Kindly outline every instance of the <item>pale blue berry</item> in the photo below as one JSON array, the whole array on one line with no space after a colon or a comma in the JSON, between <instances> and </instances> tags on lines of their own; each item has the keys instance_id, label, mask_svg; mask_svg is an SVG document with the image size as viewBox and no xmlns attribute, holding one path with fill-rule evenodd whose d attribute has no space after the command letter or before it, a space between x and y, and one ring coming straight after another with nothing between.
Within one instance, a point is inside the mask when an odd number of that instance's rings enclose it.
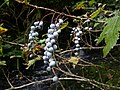
<instances>
[{"instance_id":1,"label":"pale blue berry","mask_svg":"<svg viewBox=\"0 0 120 90\"><path fill-rule=\"evenodd\" d=\"M52 44L55 43L55 39L51 39L51 42Z\"/></svg>"},{"instance_id":2,"label":"pale blue berry","mask_svg":"<svg viewBox=\"0 0 120 90\"><path fill-rule=\"evenodd\" d=\"M49 62L53 61L55 60L51 57L49 60Z\"/></svg>"},{"instance_id":3,"label":"pale blue berry","mask_svg":"<svg viewBox=\"0 0 120 90\"><path fill-rule=\"evenodd\" d=\"M47 52L47 55L48 57L52 57L52 53L51 52Z\"/></svg>"},{"instance_id":4,"label":"pale blue berry","mask_svg":"<svg viewBox=\"0 0 120 90\"><path fill-rule=\"evenodd\" d=\"M58 81L58 77L56 76L53 77L53 82L57 82Z\"/></svg>"},{"instance_id":5,"label":"pale blue berry","mask_svg":"<svg viewBox=\"0 0 120 90\"><path fill-rule=\"evenodd\" d=\"M52 46L51 42L49 42L46 44L47 47L51 47Z\"/></svg>"},{"instance_id":6,"label":"pale blue berry","mask_svg":"<svg viewBox=\"0 0 120 90\"><path fill-rule=\"evenodd\" d=\"M43 21L40 21L39 25L42 26L43 26Z\"/></svg>"},{"instance_id":7,"label":"pale blue berry","mask_svg":"<svg viewBox=\"0 0 120 90\"><path fill-rule=\"evenodd\" d=\"M35 30L35 26L31 26L31 30Z\"/></svg>"},{"instance_id":8,"label":"pale blue berry","mask_svg":"<svg viewBox=\"0 0 120 90\"><path fill-rule=\"evenodd\" d=\"M54 51L53 47L51 47L47 49L49 50L47 51L53 52Z\"/></svg>"},{"instance_id":9,"label":"pale blue berry","mask_svg":"<svg viewBox=\"0 0 120 90\"><path fill-rule=\"evenodd\" d=\"M48 29L48 33L51 34L54 32L54 29Z\"/></svg>"},{"instance_id":10,"label":"pale blue berry","mask_svg":"<svg viewBox=\"0 0 120 90\"><path fill-rule=\"evenodd\" d=\"M57 32L57 33L61 33L61 32L60 28Z\"/></svg>"},{"instance_id":11,"label":"pale blue berry","mask_svg":"<svg viewBox=\"0 0 120 90\"><path fill-rule=\"evenodd\" d=\"M75 40L75 44L78 44L80 42L77 40Z\"/></svg>"},{"instance_id":12,"label":"pale blue berry","mask_svg":"<svg viewBox=\"0 0 120 90\"><path fill-rule=\"evenodd\" d=\"M56 32L54 32L53 35L54 37L58 37L58 33Z\"/></svg>"},{"instance_id":13,"label":"pale blue berry","mask_svg":"<svg viewBox=\"0 0 120 90\"><path fill-rule=\"evenodd\" d=\"M77 53L76 51L75 56L78 56L78 52Z\"/></svg>"},{"instance_id":14,"label":"pale blue berry","mask_svg":"<svg viewBox=\"0 0 120 90\"><path fill-rule=\"evenodd\" d=\"M62 24L63 22L63 20L61 19L59 19L59 23Z\"/></svg>"},{"instance_id":15,"label":"pale blue berry","mask_svg":"<svg viewBox=\"0 0 120 90\"><path fill-rule=\"evenodd\" d=\"M55 24L51 24L50 27L52 29L56 28L55 27Z\"/></svg>"},{"instance_id":16,"label":"pale blue berry","mask_svg":"<svg viewBox=\"0 0 120 90\"><path fill-rule=\"evenodd\" d=\"M57 23L56 26L58 29L60 27L60 23Z\"/></svg>"},{"instance_id":17,"label":"pale blue berry","mask_svg":"<svg viewBox=\"0 0 120 90\"><path fill-rule=\"evenodd\" d=\"M49 64L50 68L51 67L55 66L56 62L55 61L51 61Z\"/></svg>"},{"instance_id":18,"label":"pale blue berry","mask_svg":"<svg viewBox=\"0 0 120 90\"><path fill-rule=\"evenodd\" d=\"M47 71L51 71L51 67L48 66L46 69Z\"/></svg>"},{"instance_id":19,"label":"pale blue berry","mask_svg":"<svg viewBox=\"0 0 120 90\"><path fill-rule=\"evenodd\" d=\"M54 50L58 49L57 48L57 45L55 43L53 46Z\"/></svg>"},{"instance_id":20,"label":"pale blue berry","mask_svg":"<svg viewBox=\"0 0 120 90\"><path fill-rule=\"evenodd\" d=\"M37 21L33 23L35 24L33 25L38 26L39 22L40 21Z\"/></svg>"}]
</instances>

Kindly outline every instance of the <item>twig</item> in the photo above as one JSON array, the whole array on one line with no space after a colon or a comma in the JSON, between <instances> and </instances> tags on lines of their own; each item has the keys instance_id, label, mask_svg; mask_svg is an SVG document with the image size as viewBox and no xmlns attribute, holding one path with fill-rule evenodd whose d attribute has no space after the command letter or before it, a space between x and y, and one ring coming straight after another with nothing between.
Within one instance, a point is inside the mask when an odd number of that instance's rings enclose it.
<instances>
[{"instance_id":1,"label":"twig","mask_svg":"<svg viewBox=\"0 0 120 90\"><path fill-rule=\"evenodd\" d=\"M58 14L72 18L81 19L86 19L88 18L83 18L72 15L67 14L59 12L49 8L41 7L36 5L28 4L29 3L26 4L26 3L19 0L14 0L17 1L19 3L27 5L27 6L38 9L42 9L48 11L53 12L57 14Z\"/></svg>"},{"instance_id":2,"label":"twig","mask_svg":"<svg viewBox=\"0 0 120 90\"><path fill-rule=\"evenodd\" d=\"M24 47L24 45L23 44L13 43L15 42L4 41L3 39L3 42L13 45Z\"/></svg>"},{"instance_id":3,"label":"twig","mask_svg":"<svg viewBox=\"0 0 120 90\"><path fill-rule=\"evenodd\" d=\"M61 70L61 68L57 67L59 68L54 68L60 71L69 76L72 76L73 77L82 79L87 82L97 84L101 86L103 86L107 88L113 88L119 90L120 90L120 87L114 86L113 86L106 84L93 80L80 76L78 76L74 74L72 74L68 72Z\"/></svg>"},{"instance_id":4,"label":"twig","mask_svg":"<svg viewBox=\"0 0 120 90\"><path fill-rule=\"evenodd\" d=\"M13 86L6 75L4 69L2 69L4 75L7 80L7 81L9 84L12 89L13 87Z\"/></svg>"}]
</instances>

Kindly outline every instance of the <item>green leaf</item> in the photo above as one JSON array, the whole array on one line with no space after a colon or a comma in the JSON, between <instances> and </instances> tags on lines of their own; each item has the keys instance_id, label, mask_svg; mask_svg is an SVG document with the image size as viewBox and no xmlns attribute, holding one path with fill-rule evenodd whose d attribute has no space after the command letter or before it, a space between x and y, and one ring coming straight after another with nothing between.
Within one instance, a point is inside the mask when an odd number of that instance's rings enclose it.
<instances>
[{"instance_id":1,"label":"green leaf","mask_svg":"<svg viewBox=\"0 0 120 90\"><path fill-rule=\"evenodd\" d=\"M37 57L33 59L28 61L27 68L25 69L29 69L29 67L33 65L34 63L35 65L35 62L41 59L41 57Z\"/></svg>"},{"instance_id":2,"label":"green leaf","mask_svg":"<svg viewBox=\"0 0 120 90\"><path fill-rule=\"evenodd\" d=\"M92 19L96 17L102 10L103 12L103 10L105 6L105 4L101 7L97 9L99 10L97 10L90 15L91 20Z\"/></svg>"},{"instance_id":3,"label":"green leaf","mask_svg":"<svg viewBox=\"0 0 120 90\"><path fill-rule=\"evenodd\" d=\"M95 0L91 0L90 2L89 0L89 6L92 6L95 2Z\"/></svg>"},{"instance_id":4,"label":"green leaf","mask_svg":"<svg viewBox=\"0 0 120 90\"><path fill-rule=\"evenodd\" d=\"M3 56L3 50L1 46L0 49L0 56Z\"/></svg>"},{"instance_id":5,"label":"green leaf","mask_svg":"<svg viewBox=\"0 0 120 90\"><path fill-rule=\"evenodd\" d=\"M6 65L6 61L0 61L0 65L5 66Z\"/></svg>"},{"instance_id":6,"label":"green leaf","mask_svg":"<svg viewBox=\"0 0 120 90\"><path fill-rule=\"evenodd\" d=\"M65 24L64 22L60 29L61 30L67 27L69 23L67 21Z\"/></svg>"},{"instance_id":7,"label":"green leaf","mask_svg":"<svg viewBox=\"0 0 120 90\"><path fill-rule=\"evenodd\" d=\"M81 9L85 9L86 8L85 3L85 1L81 1L77 3L75 3L77 4L72 7L73 11Z\"/></svg>"},{"instance_id":8,"label":"green leaf","mask_svg":"<svg viewBox=\"0 0 120 90\"><path fill-rule=\"evenodd\" d=\"M97 43L100 43L104 38L105 40L106 46L104 47L103 52L104 57L108 54L110 50L114 47L117 42L117 41L119 38L120 24L120 16L115 16L113 17L108 19L107 24L104 28L102 33L101 33L99 38L98 39Z\"/></svg>"},{"instance_id":9,"label":"green leaf","mask_svg":"<svg viewBox=\"0 0 120 90\"><path fill-rule=\"evenodd\" d=\"M4 0L7 5L8 7L9 5L9 0Z\"/></svg>"}]
</instances>

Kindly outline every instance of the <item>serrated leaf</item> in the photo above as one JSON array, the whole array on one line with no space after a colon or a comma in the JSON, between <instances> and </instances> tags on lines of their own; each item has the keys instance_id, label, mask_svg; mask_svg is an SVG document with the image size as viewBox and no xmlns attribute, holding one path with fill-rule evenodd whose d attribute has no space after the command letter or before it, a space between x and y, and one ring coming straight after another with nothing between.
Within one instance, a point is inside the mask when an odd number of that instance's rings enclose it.
<instances>
[{"instance_id":1,"label":"serrated leaf","mask_svg":"<svg viewBox=\"0 0 120 90\"><path fill-rule=\"evenodd\" d=\"M5 66L6 65L6 61L0 61L0 65Z\"/></svg>"},{"instance_id":2,"label":"serrated leaf","mask_svg":"<svg viewBox=\"0 0 120 90\"><path fill-rule=\"evenodd\" d=\"M92 19L96 17L102 10L103 12L103 10L105 6L105 4L101 7L97 9L99 10L97 10L90 15L89 17Z\"/></svg>"},{"instance_id":3,"label":"serrated leaf","mask_svg":"<svg viewBox=\"0 0 120 90\"><path fill-rule=\"evenodd\" d=\"M69 23L67 21L65 24L64 22L60 28L60 30L61 30L67 27Z\"/></svg>"},{"instance_id":4,"label":"serrated leaf","mask_svg":"<svg viewBox=\"0 0 120 90\"><path fill-rule=\"evenodd\" d=\"M104 38L105 40L106 46L104 47L103 52L104 57L108 54L110 50L114 47L117 42L117 41L119 38L120 24L120 16L115 16L113 17L109 19L108 18L107 24L104 28L102 33L101 33L99 38L98 39L97 43L100 43Z\"/></svg>"},{"instance_id":5,"label":"serrated leaf","mask_svg":"<svg viewBox=\"0 0 120 90\"><path fill-rule=\"evenodd\" d=\"M72 57L67 61L74 64L78 64L79 60L77 57Z\"/></svg>"}]
</instances>

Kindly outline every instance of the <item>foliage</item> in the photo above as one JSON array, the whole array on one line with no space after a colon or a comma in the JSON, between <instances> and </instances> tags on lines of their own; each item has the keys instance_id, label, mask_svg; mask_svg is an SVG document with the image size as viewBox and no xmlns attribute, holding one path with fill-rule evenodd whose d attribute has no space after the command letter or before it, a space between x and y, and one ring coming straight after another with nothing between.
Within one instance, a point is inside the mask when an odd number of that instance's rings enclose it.
<instances>
[{"instance_id":1,"label":"foliage","mask_svg":"<svg viewBox=\"0 0 120 90\"><path fill-rule=\"evenodd\" d=\"M65 89L72 89L76 90L82 89L86 90L87 89L94 89L96 90L103 89L107 90L109 88L112 90L110 86L120 87L120 81L119 74L120 76L119 63L119 59L120 59L119 55L120 47L112 48L118 43L119 45L120 17L118 9L120 8L120 1L106 0L61 0L40 0L42 1L36 0L35 1L29 0L21 0L13 1L9 0L0 1L0 59L0 68L6 69L5 73L9 74L12 76L17 76L13 78L17 78L17 81L24 81L23 76L17 77L21 72L25 72L26 78L33 78L37 76L34 71L38 66L39 71L37 71L39 74L39 78L45 79L42 77L49 78L49 71L46 75L41 74L42 72L41 68L47 67L42 65L44 60L42 59L45 43L47 36L47 30L50 23L56 23L59 18L63 18L64 22L60 29L61 31L57 41L58 49L54 54L55 59L57 62L55 69L53 66L52 70L54 74L58 74L62 78L73 78L73 81L67 80L69 81L63 79L61 82L63 86L58 85L58 88L61 90L65 87ZM39 36L36 40L34 44L34 49L32 49L33 53L35 54L32 58L30 57L31 51L28 50L28 34L30 30L30 26L32 26L35 21L39 21L43 19L44 25L43 30L38 30ZM76 39L75 35L70 36L71 32L74 27L79 27L83 33L80 37L80 48L79 52L80 52L79 56L74 56L75 39ZM17 67L19 74L17 75L13 67ZM34 4L43 8L39 10L37 7L33 8ZM29 71L33 76L27 75L26 71ZM103 48L103 59L101 53L101 48ZM79 78L77 82L73 83L79 76ZM16 1L23 1L21 4ZM100 83L95 83L94 81L98 81ZM96 47L96 43L100 45ZM81 80L83 80L83 77L85 81L78 81ZM92 49L99 49L97 51ZM10 83L12 80L10 76L10 78ZM111 51L112 54L108 54ZM104 84L107 85L109 86L104 86ZM13 63L16 61L18 63ZM32 69L29 67L34 67ZM19 84L14 86L21 85ZM114 56L111 55L115 54Z\"/></svg>"},{"instance_id":2,"label":"foliage","mask_svg":"<svg viewBox=\"0 0 120 90\"><path fill-rule=\"evenodd\" d=\"M115 16L111 18L108 19L106 23L108 24L104 27L103 31L100 36L98 40L98 43L100 43L104 38L105 40L106 45L103 50L104 57L108 54L111 49L116 45L117 41L119 38L119 34L120 28L119 23L120 25L120 17L118 13L120 12L116 12Z\"/></svg>"}]
</instances>

